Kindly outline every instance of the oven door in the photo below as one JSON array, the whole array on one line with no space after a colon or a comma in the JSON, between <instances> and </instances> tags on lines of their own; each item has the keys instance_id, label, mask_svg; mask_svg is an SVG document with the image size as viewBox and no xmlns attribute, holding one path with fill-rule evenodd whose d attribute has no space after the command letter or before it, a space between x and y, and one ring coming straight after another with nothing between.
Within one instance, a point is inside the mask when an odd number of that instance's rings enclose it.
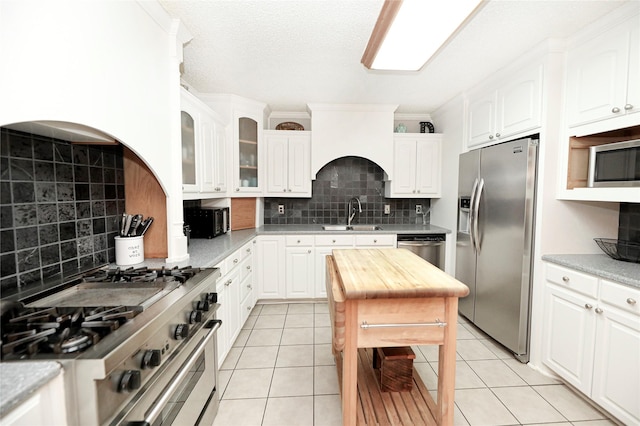
<instances>
[{"instance_id":1,"label":"oven door","mask_svg":"<svg viewBox=\"0 0 640 426\"><path fill-rule=\"evenodd\" d=\"M189 338L190 343L173 359L166 370L158 372L144 387L139 390L135 399L130 405L130 410L111 425L141 426L178 425L212 425L219 406L219 396L217 392L217 373L216 334L221 324L221 320L211 320L193 336Z\"/></svg>"}]
</instances>

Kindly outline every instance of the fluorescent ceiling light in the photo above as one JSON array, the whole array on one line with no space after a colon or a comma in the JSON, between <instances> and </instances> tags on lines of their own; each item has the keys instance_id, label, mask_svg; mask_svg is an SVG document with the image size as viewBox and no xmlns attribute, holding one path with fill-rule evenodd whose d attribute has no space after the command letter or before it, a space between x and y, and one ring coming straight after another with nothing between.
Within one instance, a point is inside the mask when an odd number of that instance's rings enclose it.
<instances>
[{"instance_id":1,"label":"fluorescent ceiling light","mask_svg":"<svg viewBox=\"0 0 640 426\"><path fill-rule=\"evenodd\" d=\"M434 55L474 12L483 0L385 0L385 1L361 61L367 68L381 70L394 70L417 71Z\"/></svg>"}]
</instances>

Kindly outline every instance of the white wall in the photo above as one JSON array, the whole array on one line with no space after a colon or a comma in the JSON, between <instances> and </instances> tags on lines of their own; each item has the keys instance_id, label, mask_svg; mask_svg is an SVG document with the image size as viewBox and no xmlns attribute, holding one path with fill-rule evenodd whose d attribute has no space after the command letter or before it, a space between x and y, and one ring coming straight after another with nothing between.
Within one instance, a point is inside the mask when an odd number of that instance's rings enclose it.
<instances>
[{"instance_id":1,"label":"white wall","mask_svg":"<svg viewBox=\"0 0 640 426\"><path fill-rule=\"evenodd\" d=\"M451 275L455 275L455 248L457 225L457 207L459 155L462 151L463 144L464 100L462 96L457 96L431 115L439 133L443 132L442 155L442 198L431 200L431 210L430 223L452 230L447 242L447 250L445 271Z\"/></svg>"},{"instance_id":2,"label":"white wall","mask_svg":"<svg viewBox=\"0 0 640 426\"><path fill-rule=\"evenodd\" d=\"M0 6L0 125L37 120L67 121L90 126L111 135L135 152L154 172L167 197L168 214L169 260L181 260L187 257L186 239L182 234L182 216L181 165L174 160L181 157L179 141L179 65L182 53L182 43L175 44L177 28L156 2L117 1L39 0L1 0Z\"/></svg>"}]
</instances>

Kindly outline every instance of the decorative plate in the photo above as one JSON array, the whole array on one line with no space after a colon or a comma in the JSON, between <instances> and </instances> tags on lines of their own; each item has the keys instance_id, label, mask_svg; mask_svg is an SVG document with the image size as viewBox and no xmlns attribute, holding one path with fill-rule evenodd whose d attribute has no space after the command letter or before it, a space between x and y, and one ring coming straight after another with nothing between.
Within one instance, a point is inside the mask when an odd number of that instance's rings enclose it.
<instances>
[{"instance_id":1,"label":"decorative plate","mask_svg":"<svg viewBox=\"0 0 640 426\"><path fill-rule=\"evenodd\" d=\"M278 130L288 130L303 131L304 127L300 124L295 122L284 122L279 124L278 124L275 129Z\"/></svg>"},{"instance_id":2,"label":"decorative plate","mask_svg":"<svg viewBox=\"0 0 640 426\"><path fill-rule=\"evenodd\" d=\"M421 133L430 133L434 133L435 130L433 124L430 122L420 122L420 129Z\"/></svg>"}]
</instances>

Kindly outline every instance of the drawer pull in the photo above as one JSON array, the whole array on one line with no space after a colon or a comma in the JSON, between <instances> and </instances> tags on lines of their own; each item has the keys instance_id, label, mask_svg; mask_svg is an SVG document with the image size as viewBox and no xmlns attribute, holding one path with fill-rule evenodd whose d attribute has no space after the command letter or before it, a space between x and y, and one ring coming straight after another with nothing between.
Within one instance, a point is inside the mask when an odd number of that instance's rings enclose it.
<instances>
[{"instance_id":1,"label":"drawer pull","mask_svg":"<svg viewBox=\"0 0 640 426\"><path fill-rule=\"evenodd\" d=\"M226 283L225 281L225 286L229 286L232 282L232 281L230 278Z\"/></svg>"},{"instance_id":2,"label":"drawer pull","mask_svg":"<svg viewBox=\"0 0 640 426\"><path fill-rule=\"evenodd\" d=\"M245 268L248 270L252 269L251 268L251 266L249 265Z\"/></svg>"},{"instance_id":3,"label":"drawer pull","mask_svg":"<svg viewBox=\"0 0 640 426\"><path fill-rule=\"evenodd\" d=\"M570 278L567 276L563 276L562 279L563 283L564 281L565 283L570 281Z\"/></svg>"},{"instance_id":4,"label":"drawer pull","mask_svg":"<svg viewBox=\"0 0 640 426\"><path fill-rule=\"evenodd\" d=\"M594 307L590 304L587 303L583 306L585 306L585 308L589 310L593 308Z\"/></svg>"},{"instance_id":5,"label":"drawer pull","mask_svg":"<svg viewBox=\"0 0 640 426\"><path fill-rule=\"evenodd\" d=\"M297 240L298 245L300 242L301 244L301 240Z\"/></svg>"},{"instance_id":6,"label":"drawer pull","mask_svg":"<svg viewBox=\"0 0 640 426\"><path fill-rule=\"evenodd\" d=\"M336 242L335 238L333 241L332 239L332 243L336 243Z\"/></svg>"},{"instance_id":7,"label":"drawer pull","mask_svg":"<svg viewBox=\"0 0 640 426\"><path fill-rule=\"evenodd\" d=\"M362 329L377 328L382 328L405 327L443 327L447 325L447 323L443 322L438 319L434 322L416 323L392 323L370 324L366 322L368 321L363 321L360 326Z\"/></svg>"},{"instance_id":8,"label":"drawer pull","mask_svg":"<svg viewBox=\"0 0 640 426\"><path fill-rule=\"evenodd\" d=\"M629 305L635 305L637 303L635 299L631 298L627 298L626 301Z\"/></svg>"},{"instance_id":9,"label":"drawer pull","mask_svg":"<svg viewBox=\"0 0 640 426\"><path fill-rule=\"evenodd\" d=\"M232 263L237 264L239 260L237 258L232 261L234 262Z\"/></svg>"},{"instance_id":10,"label":"drawer pull","mask_svg":"<svg viewBox=\"0 0 640 426\"><path fill-rule=\"evenodd\" d=\"M373 242L376 243L377 243L377 239L374 239Z\"/></svg>"},{"instance_id":11,"label":"drawer pull","mask_svg":"<svg viewBox=\"0 0 640 426\"><path fill-rule=\"evenodd\" d=\"M600 308L596 308L595 311L598 315L599 314L603 313L603 310Z\"/></svg>"}]
</instances>

